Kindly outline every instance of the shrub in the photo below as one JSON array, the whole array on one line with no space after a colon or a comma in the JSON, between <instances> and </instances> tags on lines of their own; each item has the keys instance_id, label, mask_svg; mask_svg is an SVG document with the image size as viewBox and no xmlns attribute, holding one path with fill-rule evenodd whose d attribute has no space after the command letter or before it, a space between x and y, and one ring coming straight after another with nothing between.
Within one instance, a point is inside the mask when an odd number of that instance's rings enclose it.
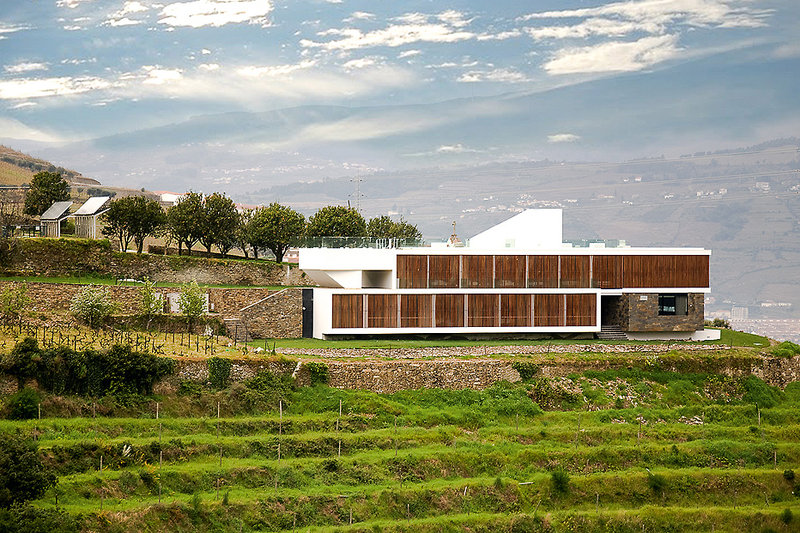
<instances>
[{"instance_id":1,"label":"shrub","mask_svg":"<svg viewBox=\"0 0 800 533\"><path fill-rule=\"evenodd\" d=\"M796 355L800 355L800 345L798 345L789 341L785 341L773 347L770 351L774 356L779 357L784 357L788 358L792 357Z\"/></svg>"},{"instance_id":2,"label":"shrub","mask_svg":"<svg viewBox=\"0 0 800 533\"><path fill-rule=\"evenodd\" d=\"M793 514L791 510L792 509L787 508L785 509L784 509L780 516L782 522L787 525L791 523L793 520Z\"/></svg>"},{"instance_id":3,"label":"shrub","mask_svg":"<svg viewBox=\"0 0 800 533\"><path fill-rule=\"evenodd\" d=\"M132 351L129 345L116 345L106 352L87 352L89 366L88 379L88 393L95 395L109 394L119 396L135 394L152 394L152 388L157 380L172 373L174 369L174 360L167 358L156 357L155 355Z\"/></svg>"},{"instance_id":4,"label":"shrub","mask_svg":"<svg viewBox=\"0 0 800 533\"><path fill-rule=\"evenodd\" d=\"M186 380L181 380L179 384L178 390L178 394L184 396L199 396L202 391L202 385L196 381Z\"/></svg>"},{"instance_id":5,"label":"shrub","mask_svg":"<svg viewBox=\"0 0 800 533\"><path fill-rule=\"evenodd\" d=\"M560 468L551 473L551 487L554 492L561 494L565 494L569 492L569 488L570 478L569 473Z\"/></svg>"},{"instance_id":6,"label":"shrub","mask_svg":"<svg viewBox=\"0 0 800 533\"><path fill-rule=\"evenodd\" d=\"M783 475L784 479L790 482L794 480L795 478L795 472L791 469L786 469L788 470L784 470Z\"/></svg>"},{"instance_id":7,"label":"shrub","mask_svg":"<svg viewBox=\"0 0 800 533\"><path fill-rule=\"evenodd\" d=\"M267 371L262 371L255 376L244 383L245 389L242 394L242 398L245 404L245 408L249 410L276 409L280 406L278 402L282 400L284 408L288 405L287 400L293 388L294 383L291 376L283 375L279 376Z\"/></svg>"},{"instance_id":8,"label":"shrub","mask_svg":"<svg viewBox=\"0 0 800 533\"><path fill-rule=\"evenodd\" d=\"M111 297L109 289L105 287L89 285L85 287L72 298L70 305L70 311L73 315L87 323L91 328L95 328L99 326L103 320L112 314L117 310L117 306Z\"/></svg>"},{"instance_id":9,"label":"shrub","mask_svg":"<svg viewBox=\"0 0 800 533\"><path fill-rule=\"evenodd\" d=\"M647 482L648 486L654 493L659 495L662 494L666 486L666 480L664 476L660 474L653 474L648 472L648 477Z\"/></svg>"},{"instance_id":10,"label":"shrub","mask_svg":"<svg viewBox=\"0 0 800 533\"><path fill-rule=\"evenodd\" d=\"M537 375L540 369L539 365L533 363L528 361L514 361L511 366L519 373L522 381L526 382L533 378L536 374Z\"/></svg>"},{"instance_id":11,"label":"shrub","mask_svg":"<svg viewBox=\"0 0 800 533\"><path fill-rule=\"evenodd\" d=\"M30 388L24 388L11 396L8 401L7 410L8 408L8 418L14 420L24 420L37 418L38 414L38 407L40 400L39 394L34 390Z\"/></svg>"},{"instance_id":12,"label":"shrub","mask_svg":"<svg viewBox=\"0 0 800 533\"><path fill-rule=\"evenodd\" d=\"M328 367L324 362L308 362L303 365L307 370L309 374L310 382L312 386L319 384L327 384L328 382L329 373Z\"/></svg>"},{"instance_id":13,"label":"shrub","mask_svg":"<svg viewBox=\"0 0 800 533\"><path fill-rule=\"evenodd\" d=\"M36 339L28 337L17 343L11 351L11 352L3 357L1 366L3 371L17 378L18 385L18 389L22 389L26 380L34 376L36 369L36 359L38 359L40 353Z\"/></svg>"},{"instance_id":14,"label":"shrub","mask_svg":"<svg viewBox=\"0 0 800 533\"><path fill-rule=\"evenodd\" d=\"M70 533L79 531L76 519L64 511L57 509L49 509L26 504L16 504L7 509L0 509L0 531L12 533L53 532Z\"/></svg>"},{"instance_id":15,"label":"shrub","mask_svg":"<svg viewBox=\"0 0 800 533\"><path fill-rule=\"evenodd\" d=\"M34 441L15 436L7 435L0 441L0 508L6 508L12 505L39 498L56 483L56 476L42 463L38 453L38 446Z\"/></svg>"},{"instance_id":16,"label":"shrub","mask_svg":"<svg viewBox=\"0 0 800 533\"><path fill-rule=\"evenodd\" d=\"M213 389L221 390L228 386L230 382L230 374L232 366L232 362L228 359L217 357L212 357L207 360L209 375L209 381Z\"/></svg>"},{"instance_id":17,"label":"shrub","mask_svg":"<svg viewBox=\"0 0 800 533\"><path fill-rule=\"evenodd\" d=\"M147 322L147 329L149 329L152 319L163 312L164 300L161 294L155 290L155 282L146 280L140 291L139 298L139 313Z\"/></svg>"},{"instance_id":18,"label":"shrub","mask_svg":"<svg viewBox=\"0 0 800 533\"><path fill-rule=\"evenodd\" d=\"M774 387L768 385L760 379L754 376L750 376L745 379L743 385L745 393L742 399L746 403L755 404L762 408L771 408L778 404L781 400L781 391Z\"/></svg>"}]
</instances>

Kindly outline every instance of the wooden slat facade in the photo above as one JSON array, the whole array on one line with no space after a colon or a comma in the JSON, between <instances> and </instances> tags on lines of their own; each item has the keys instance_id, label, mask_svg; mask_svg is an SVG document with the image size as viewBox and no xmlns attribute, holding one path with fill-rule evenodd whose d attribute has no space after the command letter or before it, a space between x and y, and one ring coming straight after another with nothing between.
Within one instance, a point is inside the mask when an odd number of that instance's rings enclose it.
<instances>
[{"instance_id":1,"label":"wooden slat facade","mask_svg":"<svg viewBox=\"0 0 800 533\"><path fill-rule=\"evenodd\" d=\"M560 258L560 288L589 288L590 266L590 257L585 255L562 255Z\"/></svg>"},{"instance_id":2,"label":"wooden slat facade","mask_svg":"<svg viewBox=\"0 0 800 533\"><path fill-rule=\"evenodd\" d=\"M689 256L651 256L625 256L623 266L623 284L624 288L695 287L709 287L709 257L705 255Z\"/></svg>"},{"instance_id":3,"label":"wooden slat facade","mask_svg":"<svg viewBox=\"0 0 800 533\"><path fill-rule=\"evenodd\" d=\"M490 255L464 255L462 258L462 273L461 288L492 288L493 284L494 270L494 256Z\"/></svg>"},{"instance_id":4,"label":"wooden slat facade","mask_svg":"<svg viewBox=\"0 0 800 533\"><path fill-rule=\"evenodd\" d=\"M594 288L622 288L623 276L623 256L617 255L596 255L592 257L592 265L591 286Z\"/></svg>"},{"instance_id":5,"label":"wooden slat facade","mask_svg":"<svg viewBox=\"0 0 800 533\"><path fill-rule=\"evenodd\" d=\"M468 314L467 327L499 327L500 323L499 294L469 294L468 299L467 308Z\"/></svg>"},{"instance_id":6,"label":"wooden slat facade","mask_svg":"<svg viewBox=\"0 0 800 533\"><path fill-rule=\"evenodd\" d=\"M596 315L597 307L596 309L597 298L595 294L567 294L565 297L565 304L566 326L592 326L596 325L597 319Z\"/></svg>"},{"instance_id":7,"label":"wooden slat facade","mask_svg":"<svg viewBox=\"0 0 800 533\"><path fill-rule=\"evenodd\" d=\"M502 294L500 297L500 327L531 327L531 294Z\"/></svg>"},{"instance_id":8,"label":"wooden slat facade","mask_svg":"<svg viewBox=\"0 0 800 533\"><path fill-rule=\"evenodd\" d=\"M465 327L464 314L465 296L462 294L437 294L435 297L435 327Z\"/></svg>"},{"instance_id":9,"label":"wooden slat facade","mask_svg":"<svg viewBox=\"0 0 800 533\"><path fill-rule=\"evenodd\" d=\"M431 255L429 261L429 278L428 283L429 288L459 288L459 266L460 256L448 255Z\"/></svg>"},{"instance_id":10,"label":"wooden slat facade","mask_svg":"<svg viewBox=\"0 0 800 533\"><path fill-rule=\"evenodd\" d=\"M598 288L605 289L628 288L704 288L709 286L709 255L533 255L529 256L509 255L433 255L398 255L397 262L398 287L402 289L415 288L573 288Z\"/></svg>"},{"instance_id":11,"label":"wooden slat facade","mask_svg":"<svg viewBox=\"0 0 800 533\"><path fill-rule=\"evenodd\" d=\"M427 276L428 266L428 255L397 255L397 265L398 287L402 289L411 288L427 288L428 282Z\"/></svg>"},{"instance_id":12,"label":"wooden slat facade","mask_svg":"<svg viewBox=\"0 0 800 533\"><path fill-rule=\"evenodd\" d=\"M538 256L528 256L528 275L527 286L530 288L558 288L558 265L559 257L554 255L540 255Z\"/></svg>"},{"instance_id":13,"label":"wooden slat facade","mask_svg":"<svg viewBox=\"0 0 800 533\"><path fill-rule=\"evenodd\" d=\"M533 324L535 327L552 326L564 326L564 294L536 294L534 297L534 303L533 307L534 315L534 320Z\"/></svg>"},{"instance_id":14,"label":"wooden slat facade","mask_svg":"<svg viewBox=\"0 0 800 533\"><path fill-rule=\"evenodd\" d=\"M363 311L363 302L364 296L361 294L332 294L332 328L364 328Z\"/></svg>"},{"instance_id":15,"label":"wooden slat facade","mask_svg":"<svg viewBox=\"0 0 800 533\"><path fill-rule=\"evenodd\" d=\"M395 294L371 294L367 296L367 327L372 328L396 328L398 320L398 312L397 308L398 296Z\"/></svg>"},{"instance_id":16,"label":"wooden slat facade","mask_svg":"<svg viewBox=\"0 0 800 533\"><path fill-rule=\"evenodd\" d=\"M523 255L497 255L495 258L495 271L494 288L525 288L526 284L526 257Z\"/></svg>"},{"instance_id":17,"label":"wooden slat facade","mask_svg":"<svg viewBox=\"0 0 800 533\"><path fill-rule=\"evenodd\" d=\"M432 307L433 295L429 294L402 294L400 302L400 315L401 327L429 328L433 327L432 316Z\"/></svg>"}]
</instances>

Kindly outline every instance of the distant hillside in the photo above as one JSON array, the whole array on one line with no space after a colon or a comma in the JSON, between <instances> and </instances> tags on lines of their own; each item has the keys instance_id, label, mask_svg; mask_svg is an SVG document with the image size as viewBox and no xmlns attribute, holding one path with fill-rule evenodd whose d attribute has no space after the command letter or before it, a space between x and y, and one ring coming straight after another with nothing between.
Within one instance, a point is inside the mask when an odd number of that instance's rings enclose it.
<instances>
[{"instance_id":1,"label":"distant hillside","mask_svg":"<svg viewBox=\"0 0 800 533\"><path fill-rule=\"evenodd\" d=\"M0 185L21 185L29 182L33 175L41 171L58 172L70 183L76 185L100 185L99 181L82 176L79 172L54 165L47 161L33 157L5 146L0 145Z\"/></svg>"}]
</instances>

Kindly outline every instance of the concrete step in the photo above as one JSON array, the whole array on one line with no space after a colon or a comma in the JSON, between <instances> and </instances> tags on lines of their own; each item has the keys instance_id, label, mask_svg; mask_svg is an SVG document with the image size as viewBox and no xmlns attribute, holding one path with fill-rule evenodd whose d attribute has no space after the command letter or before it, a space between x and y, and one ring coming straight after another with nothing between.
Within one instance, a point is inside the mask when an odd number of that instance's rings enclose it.
<instances>
[{"instance_id":1,"label":"concrete step","mask_svg":"<svg viewBox=\"0 0 800 533\"><path fill-rule=\"evenodd\" d=\"M618 325L601 325L601 331L596 334L597 338L601 340L628 340L627 336L621 329Z\"/></svg>"}]
</instances>

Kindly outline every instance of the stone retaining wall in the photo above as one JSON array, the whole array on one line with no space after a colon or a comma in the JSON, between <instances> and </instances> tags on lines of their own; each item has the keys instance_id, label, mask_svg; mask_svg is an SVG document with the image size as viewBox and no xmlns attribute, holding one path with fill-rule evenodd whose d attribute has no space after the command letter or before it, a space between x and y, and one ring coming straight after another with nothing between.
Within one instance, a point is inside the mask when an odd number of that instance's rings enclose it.
<instances>
[{"instance_id":1,"label":"stone retaining wall","mask_svg":"<svg viewBox=\"0 0 800 533\"><path fill-rule=\"evenodd\" d=\"M273 291L265 288L207 288L210 306L220 318L243 318L252 336L259 338L279 338L300 337L302 333L302 289L290 288L284 291ZM86 286L74 284L28 282L27 293L31 300L29 310L36 314L48 315L68 313L71 299ZM137 313L141 287L108 285L111 296L119 305L119 314L130 315ZM178 287L157 287L156 291L162 294L166 303L166 294L179 292ZM281 293L242 313L240 309L279 292ZM17 282L0 281L0 293Z\"/></svg>"},{"instance_id":2,"label":"stone retaining wall","mask_svg":"<svg viewBox=\"0 0 800 533\"><path fill-rule=\"evenodd\" d=\"M222 259L180 256L168 256L115 252L107 240L60 239L36 238L15 240L14 248L2 270L8 275L61 277L94 274L123 279L149 279L160 282L187 283L193 281L204 284L268 286L266 285L307 285L311 283L302 271L293 266L265 261L247 261L239 259Z\"/></svg>"}]
</instances>

